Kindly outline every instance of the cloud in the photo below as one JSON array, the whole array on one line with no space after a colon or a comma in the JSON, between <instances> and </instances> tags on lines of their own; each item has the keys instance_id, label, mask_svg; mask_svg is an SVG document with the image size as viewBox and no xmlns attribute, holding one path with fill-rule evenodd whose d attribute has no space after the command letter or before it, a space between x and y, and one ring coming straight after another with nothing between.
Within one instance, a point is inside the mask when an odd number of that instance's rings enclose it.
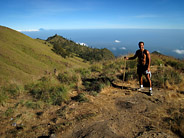
<instances>
[{"instance_id":1,"label":"cloud","mask_svg":"<svg viewBox=\"0 0 184 138\"><path fill-rule=\"evenodd\" d=\"M184 50L181 50L177 49L172 51L176 52L178 54L184 54Z\"/></svg>"},{"instance_id":2,"label":"cloud","mask_svg":"<svg viewBox=\"0 0 184 138\"><path fill-rule=\"evenodd\" d=\"M122 41L117 40L113 41L116 43L120 43Z\"/></svg>"},{"instance_id":3,"label":"cloud","mask_svg":"<svg viewBox=\"0 0 184 138\"><path fill-rule=\"evenodd\" d=\"M115 46L114 48L113 46L112 50L116 50Z\"/></svg>"},{"instance_id":4,"label":"cloud","mask_svg":"<svg viewBox=\"0 0 184 138\"><path fill-rule=\"evenodd\" d=\"M126 47L122 47L119 49L126 50Z\"/></svg>"},{"instance_id":5,"label":"cloud","mask_svg":"<svg viewBox=\"0 0 184 138\"><path fill-rule=\"evenodd\" d=\"M36 32L41 30L38 29L31 29L33 30L29 29L31 30L18 30L16 31L23 32Z\"/></svg>"},{"instance_id":6,"label":"cloud","mask_svg":"<svg viewBox=\"0 0 184 138\"><path fill-rule=\"evenodd\" d=\"M78 43L76 44L79 44L83 46L89 46L85 43L76 42Z\"/></svg>"}]
</instances>

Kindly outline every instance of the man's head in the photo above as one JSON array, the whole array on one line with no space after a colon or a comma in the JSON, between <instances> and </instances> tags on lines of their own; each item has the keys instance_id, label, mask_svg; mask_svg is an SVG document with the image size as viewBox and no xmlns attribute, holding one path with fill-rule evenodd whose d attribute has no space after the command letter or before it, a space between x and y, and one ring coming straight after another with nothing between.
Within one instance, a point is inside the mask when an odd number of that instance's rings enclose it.
<instances>
[{"instance_id":1,"label":"man's head","mask_svg":"<svg viewBox=\"0 0 184 138\"><path fill-rule=\"evenodd\" d=\"M139 44L139 48L142 50L144 50L144 42L140 41Z\"/></svg>"}]
</instances>

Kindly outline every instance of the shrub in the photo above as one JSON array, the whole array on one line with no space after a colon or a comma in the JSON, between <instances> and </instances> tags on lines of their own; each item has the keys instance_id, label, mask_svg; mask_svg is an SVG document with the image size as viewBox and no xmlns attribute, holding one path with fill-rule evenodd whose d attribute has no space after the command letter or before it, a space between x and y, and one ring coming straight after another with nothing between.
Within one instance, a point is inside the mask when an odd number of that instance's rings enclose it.
<instances>
[{"instance_id":1,"label":"shrub","mask_svg":"<svg viewBox=\"0 0 184 138\"><path fill-rule=\"evenodd\" d=\"M163 60L156 58L150 62L152 63L150 64L154 65L158 65L159 66L164 64Z\"/></svg>"},{"instance_id":2,"label":"shrub","mask_svg":"<svg viewBox=\"0 0 184 138\"><path fill-rule=\"evenodd\" d=\"M88 69L84 68L79 68L81 69L76 69L75 72L80 74L81 76L81 78L87 78L91 75L91 71L88 67Z\"/></svg>"},{"instance_id":3,"label":"shrub","mask_svg":"<svg viewBox=\"0 0 184 138\"><path fill-rule=\"evenodd\" d=\"M55 43L54 42L53 50L56 54L60 55L64 58L65 58L68 56L69 58L71 53L65 49L63 48L62 47L62 46Z\"/></svg>"},{"instance_id":4,"label":"shrub","mask_svg":"<svg viewBox=\"0 0 184 138\"><path fill-rule=\"evenodd\" d=\"M88 90L91 94L92 91L93 93L96 92L98 93L102 91L101 90L106 86L109 86L111 84L108 78L98 78L94 79L89 79L83 80L83 84L85 87L87 92Z\"/></svg>"},{"instance_id":5,"label":"shrub","mask_svg":"<svg viewBox=\"0 0 184 138\"><path fill-rule=\"evenodd\" d=\"M65 72L61 73L59 73L57 78L61 83L69 85L73 83L76 83L78 80L77 75L73 73Z\"/></svg>"},{"instance_id":6,"label":"shrub","mask_svg":"<svg viewBox=\"0 0 184 138\"><path fill-rule=\"evenodd\" d=\"M2 88L0 88L0 104L4 103L8 98L8 96L5 92L5 91L2 90Z\"/></svg>"},{"instance_id":7,"label":"shrub","mask_svg":"<svg viewBox=\"0 0 184 138\"><path fill-rule=\"evenodd\" d=\"M167 64L175 68L176 69L182 70L184 67L184 62L177 60L179 61L172 60L170 60L166 62Z\"/></svg>"},{"instance_id":8,"label":"shrub","mask_svg":"<svg viewBox=\"0 0 184 138\"><path fill-rule=\"evenodd\" d=\"M18 97L19 93L20 95L21 89L18 85L15 84L11 84L3 87L0 87L0 103L2 103L6 101L9 97L14 98L16 98L17 95Z\"/></svg>"},{"instance_id":9,"label":"shrub","mask_svg":"<svg viewBox=\"0 0 184 138\"><path fill-rule=\"evenodd\" d=\"M50 92L51 92L50 96L52 101L51 100L52 104L56 105L60 105L62 102L67 100L68 98L68 94L67 96L68 93L66 87L62 86L57 86L59 87L53 87Z\"/></svg>"},{"instance_id":10,"label":"shrub","mask_svg":"<svg viewBox=\"0 0 184 138\"><path fill-rule=\"evenodd\" d=\"M122 68L122 64L119 63L121 62L113 62L103 67L105 69L103 70L108 70L113 72L117 72L118 71Z\"/></svg>"},{"instance_id":11,"label":"shrub","mask_svg":"<svg viewBox=\"0 0 184 138\"><path fill-rule=\"evenodd\" d=\"M129 81L132 80L137 79L137 74L136 69L131 69L133 70L126 71L125 76L125 81Z\"/></svg>"},{"instance_id":12,"label":"shrub","mask_svg":"<svg viewBox=\"0 0 184 138\"><path fill-rule=\"evenodd\" d=\"M137 61L135 60L128 60L126 64L126 68L132 68L130 69L136 68L137 65Z\"/></svg>"},{"instance_id":13,"label":"shrub","mask_svg":"<svg viewBox=\"0 0 184 138\"><path fill-rule=\"evenodd\" d=\"M56 105L60 105L60 104L68 99L68 92L67 88L63 85L60 85L56 86L53 84L52 84L50 80L45 80L43 81L38 81L40 82L33 84L35 83L26 86L25 89L29 91L29 92L33 97L37 99L45 102L51 104Z\"/></svg>"},{"instance_id":14,"label":"shrub","mask_svg":"<svg viewBox=\"0 0 184 138\"><path fill-rule=\"evenodd\" d=\"M166 86L166 82L172 85L181 83L182 82L182 78L180 74L181 73L179 73L176 71L170 68L165 69L160 67L159 67L157 72L152 75L152 81L153 85L160 87L164 87Z\"/></svg>"},{"instance_id":15,"label":"shrub","mask_svg":"<svg viewBox=\"0 0 184 138\"><path fill-rule=\"evenodd\" d=\"M7 86L2 89L6 92L7 92L7 94L12 96L16 96L20 94L21 90L19 86L15 84L11 84Z\"/></svg>"},{"instance_id":16,"label":"shrub","mask_svg":"<svg viewBox=\"0 0 184 138\"><path fill-rule=\"evenodd\" d=\"M7 117L11 116L14 112L14 109L11 107L9 108L5 111L4 115Z\"/></svg>"},{"instance_id":17,"label":"shrub","mask_svg":"<svg viewBox=\"0 0 184 138\"><path fill-rule=\"evenodd\" d=\"M95 64L91 66L91 71L94 72L102 72L102 65L98 64Z\"/></svg>"},{"instance_id":18,"label":"shrub","mask_svg":"<svg viewBox=\"0 0 184 138\"><path fill-rule=\"evenodd\" d=\"M27 108L32 108L32 109L40 109L41 108L41 105L40 102L26 101L24 104ZM23 104L23 103L22 104Z\"/></svg>"},{"instance_id":19,"label":"shrub","mask_svg":"<svg viewBox=\"0 0 184 138\"><path fill-rule=\"evenodd\" d=\"M85 93L79 93L78 95L72 98L74 100L80 102L87 102L88 100L86 96L85 97Z\"/></svg>"}]
</instances>

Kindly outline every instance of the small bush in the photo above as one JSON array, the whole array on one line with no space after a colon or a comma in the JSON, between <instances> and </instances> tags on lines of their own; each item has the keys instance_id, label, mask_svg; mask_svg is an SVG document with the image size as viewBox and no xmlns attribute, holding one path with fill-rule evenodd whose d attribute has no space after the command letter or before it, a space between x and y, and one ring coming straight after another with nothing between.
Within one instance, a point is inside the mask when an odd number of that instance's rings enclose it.
<instances>
[{"instance_id":1,"label":"small bush","mask_svg":"<svg viewBox=\"0 0 184 138\"><path fill-rule=\"evenodd\" d=\"M102 72L102 65L98 64L95 64L91 66L91 71L94 72Z\"/></svg>"},{"instance_id":2,"label":"small bush","mask_svg":"<svg viewBox=\"0 0 184 138\"><path fill-rule=\"evenodd\" d=\"M40 109L41 107L41 106L39 102L27 101L23 104L28 108L36 109Z\"/></svg>"},{"instance_id":3,"label":"small bush","mask_svg":"<svg viewBox=\"0 0 184 138\"><path fill-rule=\"evenodd\" d=\"M158 59L158 57L156 60L156 58L150 62L152 63L150 64L154 65L158 65L159 66L164 64L163 60L162 59Z\"/></svg>"},{"instance_id":4,"label":"small bush","mask_svg":"<svg viewBox=\"0 0 184 138\"><path fill-rule=\"evenodd\" d=\"M77 75L74 73L65 72L63 73L59 73L57 78L61 83L69 85L73 83L76 83L78 80Z\"/></svg>"},{"instance_id":5,"label":"small bush","mask_svg":"<svg viewBox=\"0 0 184 138\"><path fill-rule=\"evenodd\" d=\"M3 88L4 92L5 90L7 94L11 96L18 96L19 95L21 91L19 86L15 84L11 84Z\"/></svg>"},{"instance_id":6,"label":"small bush","mask_svg":"<svg viewBox=\"0 0 184 138\"><path fill-rule=\"evenodd\" d=\"M83 68L79 68L81 69L76 69L75 72L80 74L81 76L81 78L88 78L91 74L91 70L89 69Z\"/></svg>"},{"instance_id":7,"label":"small bush","mask_svg":"<svg viewBox=\"0 0 184 138\"><path fill-rule=\"evenodd\" d=\"M62 102L67 100L68 98L68 94L67 96L68 93L67 88L63 86L59 86L57 87L53 87L50 92L51 92L51 95L50 95L52 102L52 104L56 105L60 105Z\"/></svg>"},{"instance_id":8,"label":"small bush","mask_svg":"<svg viewBox=\"0 0 184 138\"><path fill-rule=\"evenodd\" d=\"M134 68L133 70L126 71L125 76L125 81L130 81L136 79L137 79L137 75L138 77L137 72Z\"/></svg>"},{"instance_id":9,"label":"small bush","mask_svg":"<svg viewBox=\"0 0 184 138\"><path fill-rule=\"evenodd\" d=\"M105 72L106 70L107 72L107 70L114 73L118 71L122 68L122 65L120 64L116 64L118 63L115 62L111 63L103 67Z\"/></svg>"},{"instance_id":10,"label":"small bush","mask_svg":"<svg viewBox=\"0 0 184 138\"><path fill-rule=\"evenodd\" d=\"M35 98L39 100L43 101L50 104L56 105L60 105L60 104L68 99L68 91L66 87L62 85L58 86L56 86L50 82L50 81L46 79L47 80L38 81L40 82L33 84L35 83L26 86L25 89L28 90L31 95Z\"/></svg>"},{"instance_id":11,"label":"small bush","mask_svg":"<svg viewBox=\"0 0 184 138\"><path fill-rule=\"evenodd\" d=\"M72 98L74 100L80 102L87 102L88 100L86 96L85 97L85 93L79 93L78 95Z\"/></svg>"},{"instance_id":12,"label":"small bush","mask_svg":"<svg viewBox=\"0 0 184 138\"><path fill-rule=\"evenodd\" d=\"M10 107L11 108L9 108L5 111L4 115L7 117L11 116L14 112L14 109Z\"/></svg>"},{"instance_id":13,"label":"small bush","mask_svg":"<svg viewBox=\"0 0 184 138\"><path fill-rule=\"evenodd\" d=\"M18 96L20 94L21 90L19 86L15 84L11 84L3 87L0 87L0 103L2 103L6 101L9 97L13 98L17 98L15 97Z\"/></svg>"},{"instance_id":14,"label":"small bush","mask_svg":"<svg viewBox=\"0 0 184 138\"><path fill-rule=\"evenodd\" d=\"M8 98L8 95L4 92L6 91L3 91L0 87L0 104L4 103Z\"/></svg>"},{"instance_id":15,"label":"small bush","mask_svg":"<svg viewBox=\"0 0 184 138\"><path fill-rule=\"evenodd\" d=\"M98 78L96 79L89 79L83 80L83 85L85 86L86 90L86 91L93 92L94 92L94 91L98 93L102 91L102 90L105 86L109 86L111 84L108 78Z\"/></svg>"},{"instance_id":16,"label":"small bush","mask_svg":"<svg viewBox=\"0 0 184 138\"><path fill-rule=\"evenodd\" d=\"M136 68L137 64L137 61L135 60L128 60L126 64L126 68L130 68L131 69Z\"/></svg>"},{"instance_id":17,"label":"small bush","mask_svg":"<svg viewBox=\"0 0 184 138\"><path fill-rule=\"evenodd\" d=\"M94 91L90 91L90 93L89 94L93 96L97 96L98 94L98 92Z\"/></svg>"},{"instance_id":18,"label":"small bush","mask_svg":"<svg viewBox=\"0 0 184 138\"><path fill-rule=\"evenodd\" d=\"M160 87L165 87L166 85L166 83L168 83L172 85L178 84L182 82L182 78L180 74L181 73L179 73L176 71L172 69L168 68L166 69L159 67L157 72L153 74L152 75L152 81L153 85Z\"/></svg>"},{"instance_id":19,"label":"small bush","mask_svg":"<svg viewBox=\"0 0 184 138\"><path fill-rule=\"evenodd\" d=\"M176 69L182 70L184 67L184 62L180 61L170 60L166 62L167 64L175 68Z\"/></svg>"}]
</instances>

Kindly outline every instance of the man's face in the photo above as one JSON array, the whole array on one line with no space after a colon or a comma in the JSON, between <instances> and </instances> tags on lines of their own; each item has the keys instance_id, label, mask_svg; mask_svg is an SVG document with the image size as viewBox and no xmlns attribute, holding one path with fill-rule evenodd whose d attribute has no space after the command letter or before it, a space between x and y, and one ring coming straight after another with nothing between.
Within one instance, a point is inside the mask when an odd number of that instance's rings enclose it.
<instances>
[{"instance_id":1,"label":"man's face","mask_svg":"<svg viewBox=\"0 0 184 138\"><path fill-rule=\"evenodd\" d=\"M142 51L144 49L144 45L145 44L141 43L140 42L139 47Z\"/></svg>"}]
</instances>

